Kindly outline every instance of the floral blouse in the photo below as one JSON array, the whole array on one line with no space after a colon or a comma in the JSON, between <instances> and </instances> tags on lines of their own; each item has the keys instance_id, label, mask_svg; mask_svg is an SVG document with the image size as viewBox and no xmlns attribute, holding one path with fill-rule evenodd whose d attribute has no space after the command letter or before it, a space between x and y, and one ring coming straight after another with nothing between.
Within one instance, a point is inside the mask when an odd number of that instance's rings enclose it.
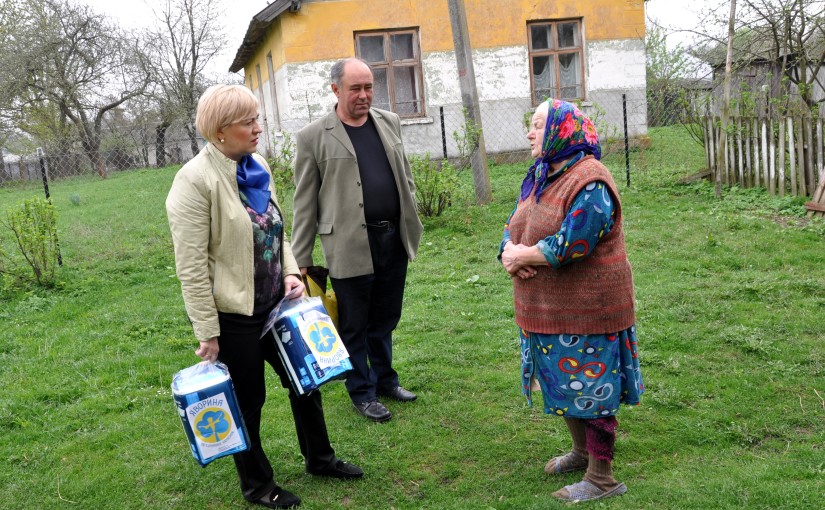
<instances>
[{"instance_id":1,"label":"floral blouse","mask_svg":"<svg viewBox=\"0 0 825 510\"><path fill-rule=\"evenodd\" d=\"M253 310L253 314L269 311L281 298L283 284L280 252L283 238L283 222L279 211L271 201L266 211L262 214L257 214L248 204L244 195L240 192L240 197L251 219L253 232L254 256L254 282L255 294Z\"/></svg>"}]
</instances>

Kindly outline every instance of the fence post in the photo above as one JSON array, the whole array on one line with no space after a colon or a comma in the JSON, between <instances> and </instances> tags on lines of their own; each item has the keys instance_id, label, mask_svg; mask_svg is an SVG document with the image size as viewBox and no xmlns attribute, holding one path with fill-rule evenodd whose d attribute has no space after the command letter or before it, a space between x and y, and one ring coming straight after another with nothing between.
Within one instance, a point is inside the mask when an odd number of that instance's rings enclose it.
<instances>
[{"instance_id":1,"label":"fence post","mask_svg":"<svg viewBox=\"0 0 825 510\"><path fill-rule=\"evenodd\" d=\"M735 174L734 170L735 166L735 161L734 144L730 136L726 135L726 144L727 148L726 155L725 184L726 186L730 187ZM728 129L725 131L730 131L731 124L729 120L728 125Z\"/></svg>"},{"instance_id":2,"label":"fence post","mask_svg":"<svg viewBox=\"0 0 825 510\"><path fill-rule=\"evenodd\" d=\"M711 153L711 143L712 145L711 137L711 133L706 122L706 118L703 118L702 122L703 126L703 136L705 143L704 147L705 149L705 157L706 161L707 169L712 174L713 169Z\"/></svg>"},{"instance_id":3,"label":"fence post","mask_svg":"<svg viewBox=\"0 0 825 510\"><path fill-rule=\"evenodd\" d=\"M737 152L738 160L738 180L739 186L743 188L745 187L744 180L744 171L743 167L744 163L743 143L742 140L744 131L742 121L742 117L738 116L736 119L736 128L737 142L738 154Z\"/></svg>"},{"instance_id":4,"label":"fence post","mask_svg":"<svg viewBox=\"0 0 825 510\"><path fill-rule=\"evenodd\" d=\"M823 141L822 137L823 133L822 126L822 118L818 118L816 122L816 130L814 144L816 147L816 161L815 172L814 172L818 179L816 183L818 185L822 179L820 176L824 165L825 167L825 162L823 162Z\"/></svg>"},{"instance_id":5,"label":"fence post","mask_svg":"<svg viewBox=\"0 0 825 510\"><path fill-rule=\"evenodd\" d=\"M784 120L780 115L778 125L779 132L778 135L778 155L777 170L778 192L780 197L784 197L785 193L785 140L786 132Z\"/></svg>"},{"instance_id":6,"label":"fence post","mask_svg":"<svg viewBox=\"0 0 825 510\"><path fill-rule=\"evenodd\" d=\"M629 142L627 122L627 113L626 94L622 93L623 111L624 138L625 150L626 176L627 181L627 185L629 188L631 184L630 177L629 146Z\"/></svg>"},{"instance_id":7,"label":"fence post","mask_svg":"<svg viewBox=\"0 0 825 510\"><path fill-rule=\"evenodd\" d=\"M753 141L754 153L753 168L752 166L750 180L753 187L759 187L759 179L758 177L761 163L760 156L760 151L758 117L754 116L752 124L752 131L751 136Z\"/></svg>"},{"instance_id":8,"label":"fence post","mask_svg":"<svg viewBox=\"0 0 825 510\"><path fill-rule=\"evenodd\" d=\"M803 116L805 127L806 157L805 161L806 165L806 176L808 195L813 195L816 188L816 172L814 166L813 123L813 118L809 113Z\"/></svg>"},{"instance_id":9,"label":"fence post","mask_svg":"<svg viewBox=\"0 0 825 510\"><path fill-rule=\"evenodd\" d=\"M771 150L770 149L772 132L770 115L767 115L762 126L765 146L764 145L765 155L763 169L763 181L765 189L769 189L770 183Z\"/></svg>"},{"instance_id":10,"label":"fence post","mask_svg":"<svg viewBox=\"0 0 825 510\"><path fill-rule=\"evenodd\" d=\"M793 124L793 118L789 115L786 119L787 126L788 146L788 151L790 163L791 192L793 196L798 196L797 176L795 159L796 155L795 148L795 144Z\"/></svg>"},{"instance_id":11,"label":"fence post","mask_svg":"<svg viewBox=\"0 0 825 510\"><path fill-rule=\"evenodd\" d=\"M768 185L770 195L773 196L776 194L776 146L775 139L773 135L773 124L772 117L768 117L768 121L769 153L769 170L768 174L769 182L769 187Z\"/></svg>"},{"instance_id":12,"label":"fence post","mask_svg":"<svg viewBox=\"0 0 825 510\"><path fill-rule=\"evenodd\" d=\"M440 105L439 109L440 115L441 133L442 139L443 159L447 161L448 155L447 150L446 133L444 111L444 107Z\"/></svg>"},{"instance_id":13,"label":"fence post","mask_svg":"<svg viewBox=\"0 0 825 510\"><path fill-rule=\"evenodd\" d=\"M44 190L46 200L51 204L50 194L49 190L47 173L45 161L44 156L44 152L42 148L38 147L36 151L39 161L39 162ZM57 257L59 266L62 266L62 257L59 246L59 241L56 236Z\"/></svg>"},{"instance_id":14,"label":"fence post","mask_svg":"<svg viewBox=\"0 0 825 510\"><path fill-rule=\"evenodd\" d=\"M36 151L39 161L41 173L45 196L46 199L50 201L50 194L49 190L47 173L46 168L44 157L44 152L42 148L38 147Z\"/></svg>"},{"instance_id":15,"label":"fence post","mask_svg":"<svg viewBox=\"0 0 825 510\"><path fill-rule=\"evenodd\" d=\"M804 142L804 117L799 117L795 130L796 132L797 164L798 173L797 178L797 183L799 187L799 196L807 196L808 192L806 181L805 159Z\"/></svg>"},{"instance_id":16,"label":"fence post","mask_svg":"<svg viewBox=\"0 0 825 510\"><path fill-rule=\"evenodd\" d=\"M752 167L752 156L751 141L752 137L751 135L752 129L750 121L747 117L743 117L743 135L745 138L745 171L742 175L742 184L743 188L750 187L750 174Z\"/></svg>"},{"instance_id":17,"label":"fence post","mask_svg":"<svg viewBox=\"0 0 825 510\"><path fill-rule=\"evenodd\" d=\"M709 141L708 149L709 147L709 169L711 172L711 176L715 183L716 168L717 164L715 153L716 153L716 136L713 116L707 116L707 129Z\"/></svg>"}]
</instances>

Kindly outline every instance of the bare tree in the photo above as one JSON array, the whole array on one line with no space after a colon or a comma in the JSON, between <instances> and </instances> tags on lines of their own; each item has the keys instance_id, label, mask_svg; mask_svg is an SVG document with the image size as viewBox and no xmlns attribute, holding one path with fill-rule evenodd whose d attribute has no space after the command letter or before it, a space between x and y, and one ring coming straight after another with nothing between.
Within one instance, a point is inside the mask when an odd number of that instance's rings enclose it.
<instances>
[{"instance_id":1,"label":"bare tree","mask_svg":"<svg viewBox=\"0 0 825 510\"><path fill-rule=\"evenodd\" d=\"M683 45L679 44L669 48L666 43L666 29L652 23L645 35L647 96L649 125L654 126L668 125L683 122L688 114L687 110L693 107L693 98L690 93L691 84L698 82L697 73L697 65Z\"/></svg>"},{"instance_id":2,"label":"bare tree","mask_svg":"<svg viewBox=\"0 0 825 510\"><path fill-rule=\"evenodd\" d=\"M770 50L770 54L778 64L780 73L796 86L801 98L808 107L812 107L823 99L816 100L814 94L814 85L818 84L821 90L822 84L819 80L819 73L825 61L825 7L821 1L807 0L790 0L778 1L756 0L745 0L743 3L746 9L744 13L747 17L755 20L756 25L765 27L767 33L765 38Z\"/></svg>"},{"instance_id":3,"label":"bare tree","mask_svg":"<svg viewBox=\"0 0 825 510\"><path fill-rule=\"evenodd\" d=\"M820 74L825 64L825 3L820 0L743 0L737 10L733 48L733 64L735 68L746 69L756 64L770 68L770 73L759 73L754 79L767 80L764 84L770 97L777 98L795 92L807 108L811 108L824 101L821 94L815 94L815 88L824 89ZM717 34L703 34L707 39L706 50L698 52L720 71L725 62L726 38L728 17L717 10L716 26L726 28ZM749 84L751 89L755 89L754 84Z\"/></svg>"},{"instance_id":4,"label":"bare tree","mask_svg":"<svg viewBox=\"0 0 825 510\"><path fill-rule=\"evenodd\" d=\"M15 79L14 68L11 64L11 54L6 51L0 51L0 159L6 140L11 136L18 117L17 100L20 90L19 86ZM15 42L15 28L20 22L22 16L18 0L0 0L0 48L11 48Z\"/></svg>"},{"instance_id":5,"label":"bare tree","mask_svg":"<svg viewBox=\"0 0 825 510\"><path fill-rule=\"evenodd\" d=\"M87 6L74 4L67 0L42 0L37 2L18 3L18 7L22 7L22 20L15 28L13 40L5 52L4 66L13 66L14 83L18 86L17 101L22 111L56 111L55 123L66 121L74 128L85 153L101 177L107 177L107 172L100 148L104 115L142 93L150 82L143 51L135 38L124 32L106 18L91 11Z\"/></svg>"},{"instance_id":6,"label":"bare tree","mask_svg":"<svg viewBox=\"0 0 825 510\"><path fill-rule=\"evenodd\" d=\"M180 121L188 134L193 155L200 151L194 123L198 97L208 84L205 72L207 65L224 47L226 38L220 18L222 5L216 0L163 0L162 7L154 11L162 27L148 32L153 50L154 75L162 93L158 98L162 115L161 120L156 129L156 141L159 167L164 159L163 151L166 130L176 121Z\"/></svg>"},{"instance_id":7,"label":"bare tree","mask_svg":"<svg viewBox=\"0 0 825 510\"><path fill-rule=\"evenodd\" d=\"M123 135L129 138L136 149L140 159L141 164L146 167L150 167L149 152L155 141L155 131L161 117L155 97L153 93L150 92L145 95L134 99L129 102L129 109L128 113L129 123L128 128L123 131ZM160 158L156 151L156 159ZM164 164L159 166L165 166L165 161ZM163 153L163 149L159 152Z\"/></svg>"}]
</instances>

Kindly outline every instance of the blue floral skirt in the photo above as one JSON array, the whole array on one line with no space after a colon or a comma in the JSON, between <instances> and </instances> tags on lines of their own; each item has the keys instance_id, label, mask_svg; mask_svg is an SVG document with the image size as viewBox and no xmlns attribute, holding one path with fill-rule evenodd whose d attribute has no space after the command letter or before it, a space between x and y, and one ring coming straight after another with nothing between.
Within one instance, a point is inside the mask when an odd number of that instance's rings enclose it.
<instances>
[{"instance_id":1,"label":"blue floral skirt","mask_svg":"<svg viewBox=\"0 0 825 510\"><path fill-rule=\"evenodd\" d=\"M545 413L577 418L594 418L616 415L620 404L638 405L644 389L639 363L635 325L627 329L614 334L575 335L563 334L538 334L520 330L520 337L522 357L522 390L532 407L532 391L539 388L543 395ZM534 376L540 388L533 386Z\"/></svg>"}]
</instances>

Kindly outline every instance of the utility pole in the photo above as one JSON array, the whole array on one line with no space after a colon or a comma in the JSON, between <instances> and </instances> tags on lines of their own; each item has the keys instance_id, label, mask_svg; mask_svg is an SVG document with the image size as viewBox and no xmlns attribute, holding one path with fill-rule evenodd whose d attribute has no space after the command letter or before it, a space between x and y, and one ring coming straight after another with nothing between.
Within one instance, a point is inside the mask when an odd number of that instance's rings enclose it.
<instances>
[{"instance_id":1,"label":"utility pole","mask_svg":"<svg viewBox=\"0 0 825 510\"><path fill-rule=\"evenodd\" d=\"M471 154L470 158L473 174L476 201L478 205L490 203L491 199L491 187L481 119L481 115L475 78L466 12L463 0L448 0L449 12L453 37L463 106L467 116L466 121L472 124L471 128L478 129L479 133L478 141Z\"/></svg>"}]
</instances>

